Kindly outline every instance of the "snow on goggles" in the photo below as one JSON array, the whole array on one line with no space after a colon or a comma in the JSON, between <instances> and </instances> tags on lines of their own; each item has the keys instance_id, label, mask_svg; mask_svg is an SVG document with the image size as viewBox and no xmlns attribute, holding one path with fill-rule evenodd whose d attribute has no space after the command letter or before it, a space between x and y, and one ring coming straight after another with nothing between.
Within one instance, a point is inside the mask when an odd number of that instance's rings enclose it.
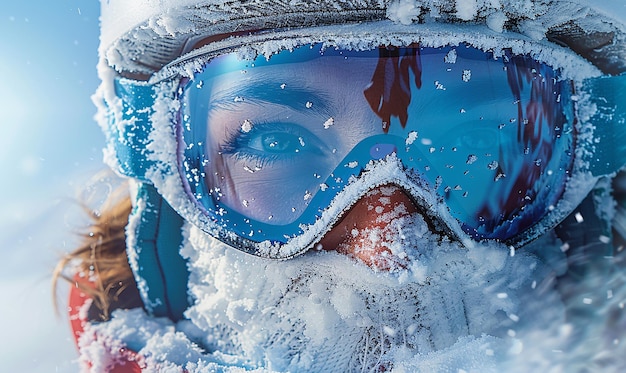
<instances>
[{"instance_id":1,"label":"snow on goggles","mask_svg":"<svg viewBox=\"0 0 626 373\"><path fill-rule=\"evenodd\" d=\"M311 247L363 193L377 185L396 183L408 190L427 214L451 215L465 234L477 240L494 239L512 244L526 242L554 225L569 212L555 207L562 201L584 143L576 126L574 82L560 78L557 70L526 55L507 53L499 56L464 44L454 47L429 48L416 45L401 48L389 47L360 51L308 46L278 52L270 57L242 58L241 53L227 53L193 66L193 74L146 86L118 79L116 89L125 106L123 110L136 125L160 120L149 108L158 105L158 94L179 105L168 120L174 128L177 142L176 165L183 193L163 192L173 207L211 234L240 249L258 255L280 258L295 256ZM133 177L152 167L145 150L132 150L127 159L142 171L125 172ZM137 145L155 141L152 134L139 132L133 140ZM583 181L587 192L596 179ZM607 160L599 168L615 169ZM179 207L185 198L188 202L183 209Z\"/></svg>"}]
</instances>

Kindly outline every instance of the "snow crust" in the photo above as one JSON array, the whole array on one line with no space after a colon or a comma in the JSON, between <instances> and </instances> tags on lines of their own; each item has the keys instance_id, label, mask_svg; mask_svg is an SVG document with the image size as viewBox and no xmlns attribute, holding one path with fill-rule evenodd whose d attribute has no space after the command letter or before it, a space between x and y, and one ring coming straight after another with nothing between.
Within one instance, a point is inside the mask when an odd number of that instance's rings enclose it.
<instances>
[{"instance_id":1,"label":"snow crust","mask_svg":"<svg viewBox=\"0 0 626 373\"><path fill-rule=\"evenodd\" d=\"M335 48L349 50L370 50L383 45L405 46L417 43L425 47L457 46L463 43L482 50L493 52L496 57L502 57L505 49L509 49L513 54L528 55L551 66L560 72L560 78L578 81L601 75L600 71L577 54L568 49L543 40L535 40L523 34L511 32L503 33L496 32L483 25L431 23L412 25L408 27L388 21L369 23L328 26L277 31L269 35L255 35L219 41L190 52L175 60L152 77L150 81L155 82L177 75L191 77L204 66L205 61L226 50L237 52L242 59L252 59L260 55L270 58L274 54L282 50L291 50L297 47L313 44L322 44L327 48Z\"/></svg>"},{"instance_id":2,"label":"snow crust","mask_svg":"<svg viewBox=\"0 0 626 373\"><path fill-rule=\"evenodd\" d=\"M403 231L402 249L411 259L410 266L389 272L378 272L346 256L332 252L315 252L287 261L274 261L250 256L232 249L191 226L185 227L187 242L180 253L190 260L190 291L196 302L186 313L188 320L174 324L169 320L151 318L141 310L115 311L111 322L91 325L80 341L84 359L94 362L91 372L102 372L116 357L105 351L131 349L140 353L146 372L236 372L309 371L313 372L375 370L382 366L392 372L479 372L577 371L586 367L593 370L602 366L609 372L619 371L624 363L620 357L626 350L624 342L616 335L609 350L603 342L611 333L605 324L603 313L584 319L584 324L566 324L563 316L568 306L557 292L555 278L566 270L563 243L550 234L521 250L511 251L500 245L480 245L467 250L455 243L436 243L422 228L418 217L413 217L415 230ZM623 285L608 292L606 309L623 309L625 291Z\"/></svg>"},{"instance_id":3,"label":"snow crust","mask_svg":"<svg viewBox=\"0 0 626 373\"><path fill-rule=\"evenodd\" d=\"M590 7L597 8L607 16L614 17L624 22L624 13L609 12L612 8L600 0L544 1L534 0L403 0L341 1L333 0L309 2L310 3L255 0L244 4L226 3L220 0L143 0L130 2L122 0L111 0L102 3L102 21L101 54L104 55L106 50L118 39L133 29L152 27L160 37L194 33L198 28L193 23L199 15L192 16L188 15L203 6L212 10L200 16L213 23L226 21L231 18L253 17L261 15L277 17L270 12L279 5L284 11L297 12L314 10L321 13L330 9L338 12L359 9L386 9L388 19L407 25L422 19L428 19L448 21L472 21L489 24L496 31L507 21L525 23L521 30L541 39L548 27L585 16Z\"/></svg>"},{"instance_id":4,"label":"snow crust","mask_svg":"<svg viewBox=\"0 0 626 373\"><path fill-rule=\"evenodd\" d=\"M603 11L607 6L591 0L546 1L532 0L457 0L453 1L431 0L321 0L305 3L281 0L256 0L244 2L202 1L161 1L143 0L127 5L121 0L104 3L100 55L104 63L119 70L136 71L151 73L157 68L178 57L181 51L188 52L195 42L207 36L225 34L242 27L254 30L270 28L284 29L288 27L298 27L303 24L330 24L345 25L353 22L352 16L369 20L387 20L405 28L404 32L419 32L419 27L440 24L483 26L498 34L516 33L532 40L545 42L547 30L574 21L588 32L625 32L623 25L611 18L617 15Z\"/></svg>"},{"instance_id":5,"label":"snow crust","mask_svg":"<svg viewBox=\"0 0 626 373\"><path fill-rule=\"evenodd\" d=\"M199 301L186 312L191 321L206 333L204 343L220 350L243 356L252 364L282 371L334 371L373 370L377 367L404 362L412 369L419 366L420 358L438 350L445 350L456 344L459 337L473 336L480 339L485 332L507 341L507 330L519 328L512 319L533 314L533 303L527 293L534 279L548 277L546 268L536 268L539 264L535 258L524 254L511 258L506 250L494 246L466 249L455 243L436 243L419 215L410 222L399 222L399 236L393 243L392 253L401 257L406 256L408 267L396 269L388 273L376 271L343 255L330 252L311 253L288 261L279 262L250 257L232 250L193 228L189 232L189 244L181 253L192 262L191 294ZM555 311L547 317L527 317L526 322L548 328L561 320L562 306L554 295L536 292L542 303ZM455 354L463 350L458 368L470 368L470 352L457 346Z\"/></svg>"}]
</instances>

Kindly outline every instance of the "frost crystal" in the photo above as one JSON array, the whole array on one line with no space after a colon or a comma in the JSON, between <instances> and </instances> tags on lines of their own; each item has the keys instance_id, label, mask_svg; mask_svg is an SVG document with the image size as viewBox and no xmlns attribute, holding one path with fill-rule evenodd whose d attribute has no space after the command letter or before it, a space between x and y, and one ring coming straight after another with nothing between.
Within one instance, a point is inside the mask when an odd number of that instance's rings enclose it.
<instances>
[{"instance_id":1,"label":"frost crystal","mask_svg":"<svg viewBox=\"0 0 626 373\"><path fill-rule=\"evenodd\" d=\"M347 164L346 163L346 167L350 168L354 168L358 167L358 161L352 161Z\"/></svg>"},{"instance_id":2,"label":"frost crystal","mask_svg":"<svg viewBox=\"0 0 626 373\"><path fill-rule=\"evenodd\" d=\"M580 223L584 222L584 219L581 213L579 212L578 212L575 214L575 218L578 223Z\"/></svg>"},{"instance_id":3,"label":"frost crystal","mask_svg":"<svg viewBox=\"0 0 626 373\"><path fill-rule=\"evenodd\" d=\"M499 33L503 32L505 23L508 19L508 17L502 12L498 11L489 15L486 20L487 26L492 30Z\"/></svg>"},{"instance_id":4,"label":"frost crystal","mask_svg":"<svg viewBox=\"0 0 626 373\"><path fill-rule=\"evenodd\" d=\"M391 1L387 7L387 16L390 20L406 25L408 25L419 19L421 12L421 8L416 6L415 1L411 0L394 0L396 1Z\"/></svg>"},{"instance_id":5,"label":"frost crystal","mask_svg":"<svg viewBox=\"0 0 626 373\"><path fill-rule=\"evenodd\" d=\"M251 131L253 126L252 121L245 119L241 126L241 131L245 133L247 133Z\"/></svg>"},{"instance_id":6,"label":"frost crystal","mask_svg":"<svg viewBox=\"0 0 626 373\"><path fill-rule=\"evenodd\" d=\"M463 70L462 79L465 82L469 82L471 78L471 70Z\"/></svg>"},{"instance_id":7,"label":"frost crystal","mask_svg":"<svg viewBox=\"0 0 626 373\"><path fill-rule=\"evenodd\" d=\"M329 129L330 127L334 125L334 120L332 117L325 121L323 125L325 129Z\"/></svg>"},{"instance_id":8,"label":"frost crystal","mask_svg":"<svg viewBox=\"0 0 626 373\"><path fill-rule=\"evenodd\" d=\"M453 49L449 51L444 58L444 62L447 63L451 64L455 64L457 59L457 54L455 49Z\"/></svg>"},{"instance_id":9,"label":"frost crystal","mask_svg":"<svg viewBox=\"0 0 626 373\"><path fill-rule=\"evenodd\" d=\"M418 137L418 133L415 131L411 131L408 135L405 141L405 144L408 146L413 144L417 138Z\"/></svg>"},{"instance_id":10,"label":"frost crystal","mask_svg":"<svg viewBox=\"0 0 626 373\"><path fill-rule=\"evenodd\" d=\"M257 166L251 167L247 165L244 165L243 168L246 171L250 173L254 173L261 170L261 167Z\"/></svg>"},{"instance_id":11,"label":"frost crystal","mask_svg":"<svg viewBox=\"0 0 626 373\"><path fill-rule=\"evenodd\" d=\"M476 17L478 4L476 0L456 0L456 13L457 17L464 21L468 21L473 19Z\"/></svg>"}]
</instances>

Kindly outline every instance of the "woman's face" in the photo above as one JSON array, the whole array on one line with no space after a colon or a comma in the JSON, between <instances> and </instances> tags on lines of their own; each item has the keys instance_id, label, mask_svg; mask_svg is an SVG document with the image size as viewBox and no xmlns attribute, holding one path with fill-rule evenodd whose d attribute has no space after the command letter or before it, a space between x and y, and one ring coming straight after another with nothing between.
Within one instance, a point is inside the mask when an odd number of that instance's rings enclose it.
<instances>
[{"instance_id":1,"label":"woman's face","mask_svg":"<svg viewBox=\"0 0 626 373\"><path fill-rule=\"evenodd\" d=\"M276 67L261 67L248 70L243 79L239 71L220 76L215 83L219 90L212 99L217 103L209 113L208 122L220 124L208 126L207 142L215 160L219 151L223 154L221 167L229 179L220 182L225 204L239 212L261 221L278 224L291 223L306 207L308 202L353 147L364 138L382 132L380 121L367 105L362 92L369 82L369 74L351 75L348 67L371 70L377 61L365 59L345 67L332 65L331 61L319 60L305 65L292 64ZM232 94L242 99L233 103ZM231 102L220 108L223 99Z\"/></svg>"},{"instance_id":2,"label":"woman's face","mask_svg":"<svg viewBox=\"0 0 626 373\"><path fill-rule=\"evenodd\" d=\"M365 91L371 87L378 59L350 57L338 63L343 57L326 57L304 63L257 67L221 75L213 79L208 115L207 150L210 159L220 161L209 188L219 187L222 195L221 201L229 207L256 220L276 224L285 224L294 221L337 167L350 167L348 153L365 138L386 133L382 121L366 98ZM477 208L485 198L495 175L489 164L495 164L504 146L510 147L515 136L518 108L512 95L502 63L493 61L491 74L484 74L486 62L458 58L455 64L442 63L442 54L420 56L422 88L410 88L409 125L406 129L393 117L388 132L409 140L412 134L418 137L412 144L427 160L421 172L435 174L455 181L456 190L472 191L472 198L464 200L464 209ZM467 167L451 169L451 163ZM462 192L453 198L463 198Z\"/></svg>"}]
</instances>

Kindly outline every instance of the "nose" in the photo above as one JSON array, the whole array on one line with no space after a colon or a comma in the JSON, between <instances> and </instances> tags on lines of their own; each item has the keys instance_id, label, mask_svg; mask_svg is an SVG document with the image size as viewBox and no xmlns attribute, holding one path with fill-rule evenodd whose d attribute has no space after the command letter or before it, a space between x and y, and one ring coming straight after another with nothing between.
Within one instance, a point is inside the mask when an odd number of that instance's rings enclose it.
<instances>
[{"instance_id":1,"label":"nose","mask_svg":"<svg viewBox=\"0 0 626 373\"><path fill-rule=\"evenodd\" d=\"M394 184L387 184L373 189L363 196L323 238L320 242L321 248L328 251L336 251L359 260L375 270L386 271L407 267L406 258L394 254L391 248L394 240L399 238L398 226L392 223L398 219L405 218L419 210L404 189Z\"/></svg>"}]
</instances>

